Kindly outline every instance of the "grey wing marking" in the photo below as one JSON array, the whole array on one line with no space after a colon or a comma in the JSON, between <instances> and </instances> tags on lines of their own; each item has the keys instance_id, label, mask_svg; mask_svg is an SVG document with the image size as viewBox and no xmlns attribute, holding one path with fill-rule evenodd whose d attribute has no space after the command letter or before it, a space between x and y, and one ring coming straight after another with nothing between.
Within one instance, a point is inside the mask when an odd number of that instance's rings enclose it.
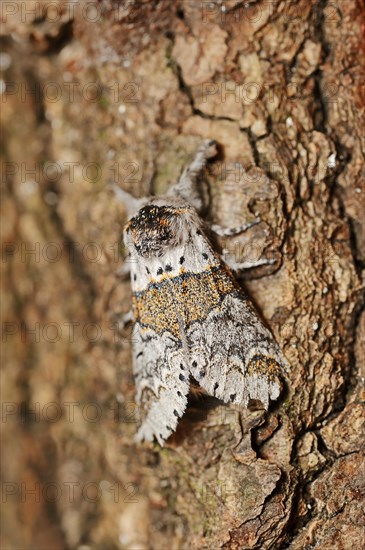
<instances>
[{"instance_id":1,"label":"grey wing marking","mask_svg":"<svg viewBox=\"0 0 365 550\"><path fill-rule=\"evenodd\" d=\"M184 413L187 403L187 395L189 391L189 373L185 359L185 355L180 346L180 342L166 332L160 336L150 329L142 331L137 321L134 331L135 339L133 343L133 361L136 384L136 398L141 410L142 424L136 436L137 441L145 440L150 441L155 437L161 445L175 431L179 419Z\"/></svg>"},{"instance_id":2,"label":"grey wing marking","mask_svg":"<svg viewBox=\"0 0 365 550\"><path fill-rule=\"evenodd\" d=\"M250 399L260 400L267 409L270 399L277 399L281 390L280 374L285 375L287 363L273 337L256 314L244 297L228 295L223 301L220 307L213 310L202 324L194 324L188 332L188 339L190 350L190 370L192 375L207 392L226 402L231 402L246 406Z\"/></svg>"}]
</instances>

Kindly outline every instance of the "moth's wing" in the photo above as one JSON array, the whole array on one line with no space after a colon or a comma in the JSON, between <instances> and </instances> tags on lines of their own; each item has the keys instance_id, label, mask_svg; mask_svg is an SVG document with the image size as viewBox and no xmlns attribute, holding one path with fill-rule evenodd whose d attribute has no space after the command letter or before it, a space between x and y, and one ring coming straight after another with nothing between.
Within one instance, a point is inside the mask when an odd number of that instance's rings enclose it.
<instances>
[{"instance_id":1,"label":"moth's wing","mask_svg":"<svg viewBox=\"0 0 365 550\"><path fill-rule=\"evenodd\" d=\"M231 402L246 406L250 399L260 400L267 409L270 399L274 400L279 397L282 387L282 382L288 365L272 335L262 322L244 294L238 291L226 295L220 304L209 312L203 323L192 325L188 331L188 340L190 351L190 373L207 392L226 402Z\"/></svg>"},{"instance_id":2,"label":"moth's wing","mask_svg":"<svg viewBox=\"0 0 365 550\"><path fill-rule=\"evenodd\" d=\"M133 360L136 388L136 399L140 409L142 424L136 436L137 441L145 440L150 441L155 437L161 445L175 431L179 419L184 413L187 403L187 395L189 391L189 373L179 341L168 333L158 334L150 328L146 329L136 322L133 333Z\"/></svg>"},{"instance_id":3,"label":"moth's wing","mask_svg":"<svg viewBox=\"0 0 365 550\"><path fill-rule=\"evenodd\" d=\"M189 371L194 378L209 394L228 402L246 405L250 399L258 399L267 409L270 399L278 399L288 364L274 338L259 317L252 305L215 252L204 233L200 231L197 222L185 243L184 255L187 259L186 263L187 273L193 276L184 282L186 291L178 301L185 309L183 317L186 321L184 332L184 345L188 352Z\"/></svg>"}]
</instances>

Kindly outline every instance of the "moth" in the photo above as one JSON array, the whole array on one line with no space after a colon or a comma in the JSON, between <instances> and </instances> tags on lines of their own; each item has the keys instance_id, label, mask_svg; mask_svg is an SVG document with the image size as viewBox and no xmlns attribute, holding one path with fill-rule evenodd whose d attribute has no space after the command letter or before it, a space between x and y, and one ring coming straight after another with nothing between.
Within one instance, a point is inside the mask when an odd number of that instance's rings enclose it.
<instances>
[{"instance_id":1,"label":"moth","mask_svg":"<svg viewBox=\"0 0 365 550\"><path fill-rule=\"evenodd\" d=\"M225 402L246 406L251 399L260 400L267 410L270 401L279 397L288 364L272 335L263 323L244 292L234 278L230 269L253 267L252 263L230 264L217 254L208 237L207 226L199 216L202 206L197 184L198 178L208 159L216 154L215 141L207 140L203 144L190 165L185 168L178 182L162 197L136 199L118 187L114 190L130 211L130 218L124 229L124 242L129 251L133 302L132 315L134 324L133 337L133 366L136 388L136 398L143 420L135 439L152 441L155 437L161 446L174 431L185 410L191 382L197 383L205 392ZM232 235L245 231L260 220L228 230L216 225L211 226L210 230L220 235ZM257 261L255 265L267 263L266 259Z\"/></svg>"}]
</instances>

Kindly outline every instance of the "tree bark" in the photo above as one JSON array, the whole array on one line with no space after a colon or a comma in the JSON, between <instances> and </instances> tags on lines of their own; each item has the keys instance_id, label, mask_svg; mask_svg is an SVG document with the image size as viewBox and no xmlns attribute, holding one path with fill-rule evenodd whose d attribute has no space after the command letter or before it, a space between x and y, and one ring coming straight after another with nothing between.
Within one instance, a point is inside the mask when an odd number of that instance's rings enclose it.
<instances>
[{"instance_id":1,"label":"tree bark","mask_svg":"<svg viewBox=\"0 0 365 550\"><path fill-rule=\"evenodd\" d=\"M5 75L0 82L4 128L2 253L3 403L3 548L153 549L190 548L269 549L337 548L353 550L362 547L361 493L364 489L363 429L364 411L364 368L361 270L364 264L364 89L360 82L364 71L364 5L358 0L283 1L116 1L70 2L26 2L4 2L1 64ZM118 273L124 258L120 237L127 214L107 186L112 180L136 197L166 191L204 138L217 139L220 155L207 167L206 217L229 228L259 215L264 221L245 234L220 243L239 258L254 258L261 253L276 260L273 265L248 270L241 282L276 336L292 367L284 394L267 415L214 403L208 397L191 404L178 430L165 447L133 444L138 418L131 365L131 335L118 330L117 321L130 309L131 287Z\"/></svg>"}]
</instances>

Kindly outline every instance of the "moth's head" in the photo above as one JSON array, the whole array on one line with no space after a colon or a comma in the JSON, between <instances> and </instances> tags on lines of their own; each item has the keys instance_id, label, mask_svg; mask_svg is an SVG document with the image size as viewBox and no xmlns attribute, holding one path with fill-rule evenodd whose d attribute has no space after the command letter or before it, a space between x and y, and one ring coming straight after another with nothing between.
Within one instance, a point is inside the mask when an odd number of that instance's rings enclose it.
<instances>
[{"instance_id":1,"label":"moth's head","mask_svg":"<svg viewBox=\"0 0 365 550\"><path fill-rule=\"evenodd\" d=\"M159 199L144 206L129 221L125 227L126 243L128 246L131 240L138 255L144 257L163 256L168 249L176 246L181 243L184 237L184 230L186 227L186 222L192 209L188 204L175 205Z\"/></svg>"}]
</instances>

